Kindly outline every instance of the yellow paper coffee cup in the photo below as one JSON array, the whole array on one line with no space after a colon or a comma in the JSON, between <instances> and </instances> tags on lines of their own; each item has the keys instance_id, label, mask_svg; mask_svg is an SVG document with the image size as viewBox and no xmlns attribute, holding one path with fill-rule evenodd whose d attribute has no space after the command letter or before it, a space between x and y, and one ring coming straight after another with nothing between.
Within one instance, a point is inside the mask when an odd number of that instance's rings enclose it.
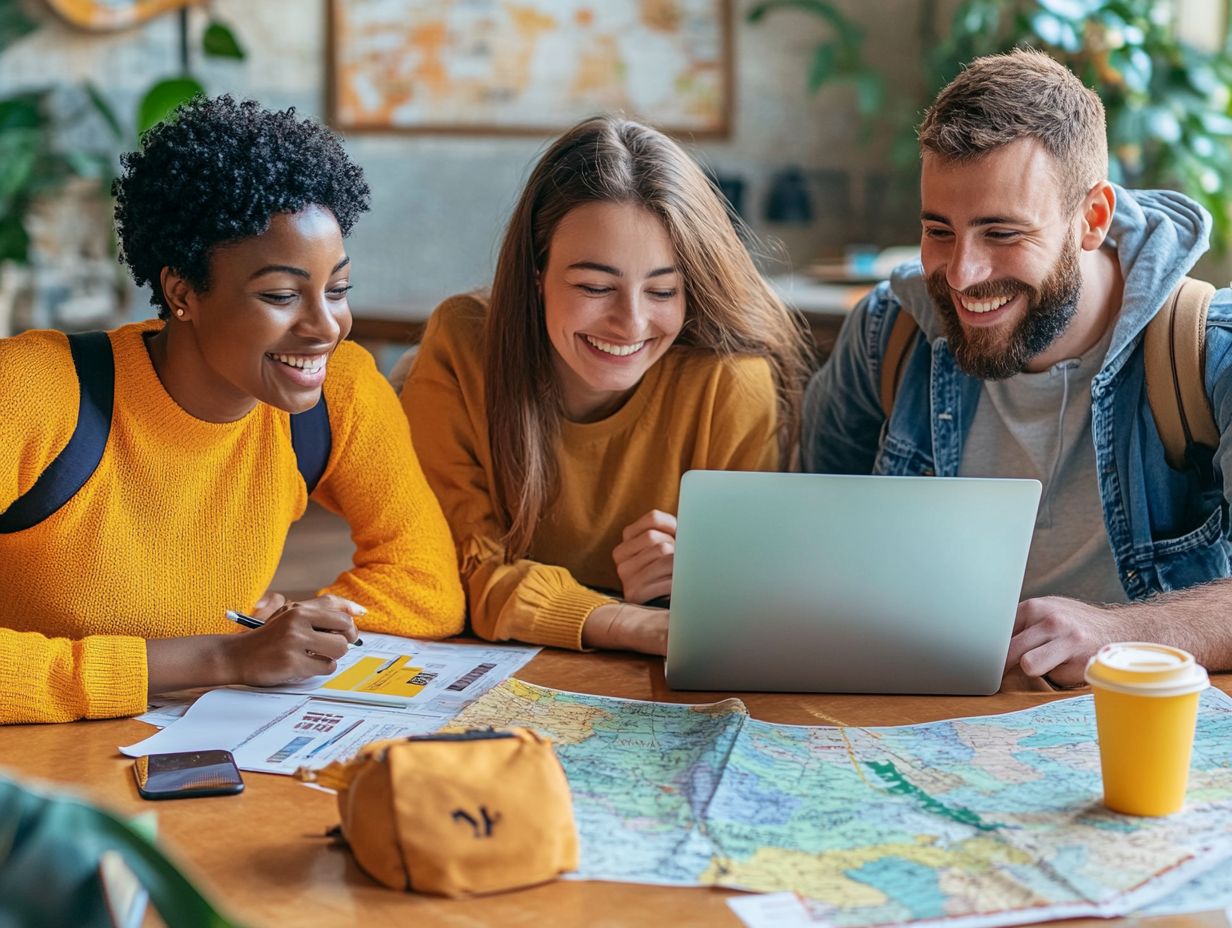
<instances>
[{"instance_id":1,"label":"yellow paper coffee cup","mask_svg":"<svg viewBox=\"0 0 1232 928\"><path fill-rule=\"evenodd\" d=\"M1185 650L1152 643L1130 642L1105 645L1089 660L1084 677L1093 688L1105 805L1114 811L1140 816L1164 816L1178 811L1183 807L1200 693L1209 686L1208 674Z\"/></svg>"}]
</instances>

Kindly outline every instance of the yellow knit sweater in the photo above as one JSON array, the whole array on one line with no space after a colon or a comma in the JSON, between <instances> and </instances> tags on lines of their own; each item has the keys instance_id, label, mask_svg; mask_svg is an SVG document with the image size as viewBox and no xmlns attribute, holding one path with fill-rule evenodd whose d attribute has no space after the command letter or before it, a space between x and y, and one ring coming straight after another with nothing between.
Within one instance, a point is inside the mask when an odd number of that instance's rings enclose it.
<instances>
[{"instance_id":1,"label":"yellow knit sweater","mask_svg":"<svg viewBox=\"0 0 1232 928\"><path fill-rule=\"evenodd\" d=\"M431 319L402 394L416 450L429 482L440 499L457 544L472 626L484 638L580 648L582 626L592 609L619 596L621 586L612 556L624 528L654 508L676 514L681 475L691 469L774 470L778 465L776 393L769 362L756 356L726 360L695 350L672 348L645 376L635 392L617 412L599 422L563 422L559 451L560 492L535 534L528 558L508 563L500 541L505 530L492 493L495 483L484 397L484 304L471 297L456 297L439 306Z\"/></svg>"},{"instance_id":2,"label":"yellow knit sweater","mask_svg":"<svg viewBox=\"0 0 1232 928\"><path fill-rule=\"evenodd\" d=\"M152 365L142 336L162 326L155 322L122 327L110 333L116 365L115 404L108 446L93 476L65 506L41 523L22 532L0 535L0 722L63 721L81 717L123 716L145 710L147 695L146 639L237 631L223 616L225 609L250 609L271 581L291 523L302 515L308 498L297 469L287 413L261 403L239 422L211 423L191 417L167 394ZM330 460L312 498L348 519L357 548L353 567L325 588L367 606L363 627L377 631L432 637L456 633L463 627L464 603L447 524L417 462L394 394L363 348L344 342L331 358L324 387L333 439ZM69 440L77 419L78 385L65 336L40 330L0 341L0 512L29 488Z\"/></svg>"}]
</instances>

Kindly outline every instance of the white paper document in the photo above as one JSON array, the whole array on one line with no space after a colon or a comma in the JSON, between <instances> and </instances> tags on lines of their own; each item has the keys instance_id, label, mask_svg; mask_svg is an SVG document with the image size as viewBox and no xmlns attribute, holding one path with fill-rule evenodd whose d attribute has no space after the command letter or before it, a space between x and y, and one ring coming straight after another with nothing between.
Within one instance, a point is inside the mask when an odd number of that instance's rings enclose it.
<instances>
[{"instance_id":1,"label":"white paper document","mask_svg":"<svg viewBox=\"0 0 1232 928\"><path fill-rule=\"evenodd\" d=\"M337 663L337 669L331 676L314 678L302 684L274 687L279 692L300 694L387 708L434 712L451 717L474 698L527 663L540 649L535 647L427 642L396 636L363 632L363 646L350 649Z\"/></svg>"},{"instance_id":2,"label":"white paper document","mask_svg":"<svg viewBox=\"0 0 1232 928\"><path fill-rule=\"evenodd\" d=\"M190 706L206 692L208 688L175 691L150 697L148 711L136 717L138 720L161 728L171 724L184 716Z\"/></svg>"},{"instance_id":3,"label":"white paper document","mask_svg":"<svg viewBox=\"0 0 1232 928\"><path fill-rule=\"evenodd\" d=\"M231 751L242 770L293 775L300 767L315 769L354 755L360 747L372 741L431 732L449 720L438 715L384 710L355 704L334 702L293 694L259 693L223 688L208 692L192 705L183 718L141 742L120 749L129 756L222 748Z\"/></svg>"},{"instance_id":4,"label":"white paper document","mask_svg":"<svg viewBox=\"0 0 1232 928\"><path fill-rule=\"evenodd\" d=\"M169 702L141 717L167 726L159 733L120 750L129 756L213 749L229 749L242 770L293 775L301 767L316 769L349 757L371 741L431 732L447 723L466 705L526 664L540 649L532 647L471 645L430 642L364 632L364 647L351 650L333 675L306 686L273 689L221 688L204 693L177 719L177 703Z\"/></svg>"}]
</instances>

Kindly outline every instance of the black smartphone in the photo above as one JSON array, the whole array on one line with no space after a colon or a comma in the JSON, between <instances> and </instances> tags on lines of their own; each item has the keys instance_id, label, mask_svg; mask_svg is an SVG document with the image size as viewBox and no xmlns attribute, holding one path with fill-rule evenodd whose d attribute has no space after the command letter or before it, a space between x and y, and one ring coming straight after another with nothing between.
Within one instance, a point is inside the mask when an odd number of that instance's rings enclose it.
<instances>
[{"instance_id":1,"label":"black smartphone","mask_svg":"<svg viewBox=\"0 0 1232 928\"><path fill-rule=\"evenodd\" d=\"M138 790L143 798L153 800L236 794L243 791L244 785L232 754L225 750L204 750L188 752L156 754L139 757L132 767Z\"/></svg>"}]
</instances>

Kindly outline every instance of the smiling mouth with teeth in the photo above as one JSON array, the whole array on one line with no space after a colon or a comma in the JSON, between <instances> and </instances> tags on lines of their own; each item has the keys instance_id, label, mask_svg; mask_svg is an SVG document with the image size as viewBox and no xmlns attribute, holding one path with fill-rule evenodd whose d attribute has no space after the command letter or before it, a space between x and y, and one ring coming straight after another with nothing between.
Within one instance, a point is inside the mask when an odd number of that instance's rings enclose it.
<instances>
[{"instance_id":1,"label":"smiling mouth with teeth","mask_svg":"<svg viewBox=\"0 0 1232 928\"><path fill-rule=\"evenodd\" d=\"M639 341L628 345L621 345L601 340L589 335L582 335L588 344L597 350L616 357L626 357L634 354L641 350L646 344L646 340Z\"/></svg>"},{"instance_id":2,"label":"smiling mouth with teeth","mask_svg":"<svg viewBox=\"0 0 1232 928\"><path fill-rule=\"evenodd\" d=\"M977 300L973 300L960 296L960 302L964 310L972 313L981 314L998 309L1014 298L1012 294Z\"/></svg>"},{"instance_id":3,"label":"smiling mouth with teeth","mask_svg":"<svg viewBox=\"0 0 1232 928\"><path fill-rule=\"evenodd\" d=\"M307 356L270 353L266 356L278 362L310 374L318 373L326 364L326 355L313 355Z\"/></svg>"}]
</instances>

